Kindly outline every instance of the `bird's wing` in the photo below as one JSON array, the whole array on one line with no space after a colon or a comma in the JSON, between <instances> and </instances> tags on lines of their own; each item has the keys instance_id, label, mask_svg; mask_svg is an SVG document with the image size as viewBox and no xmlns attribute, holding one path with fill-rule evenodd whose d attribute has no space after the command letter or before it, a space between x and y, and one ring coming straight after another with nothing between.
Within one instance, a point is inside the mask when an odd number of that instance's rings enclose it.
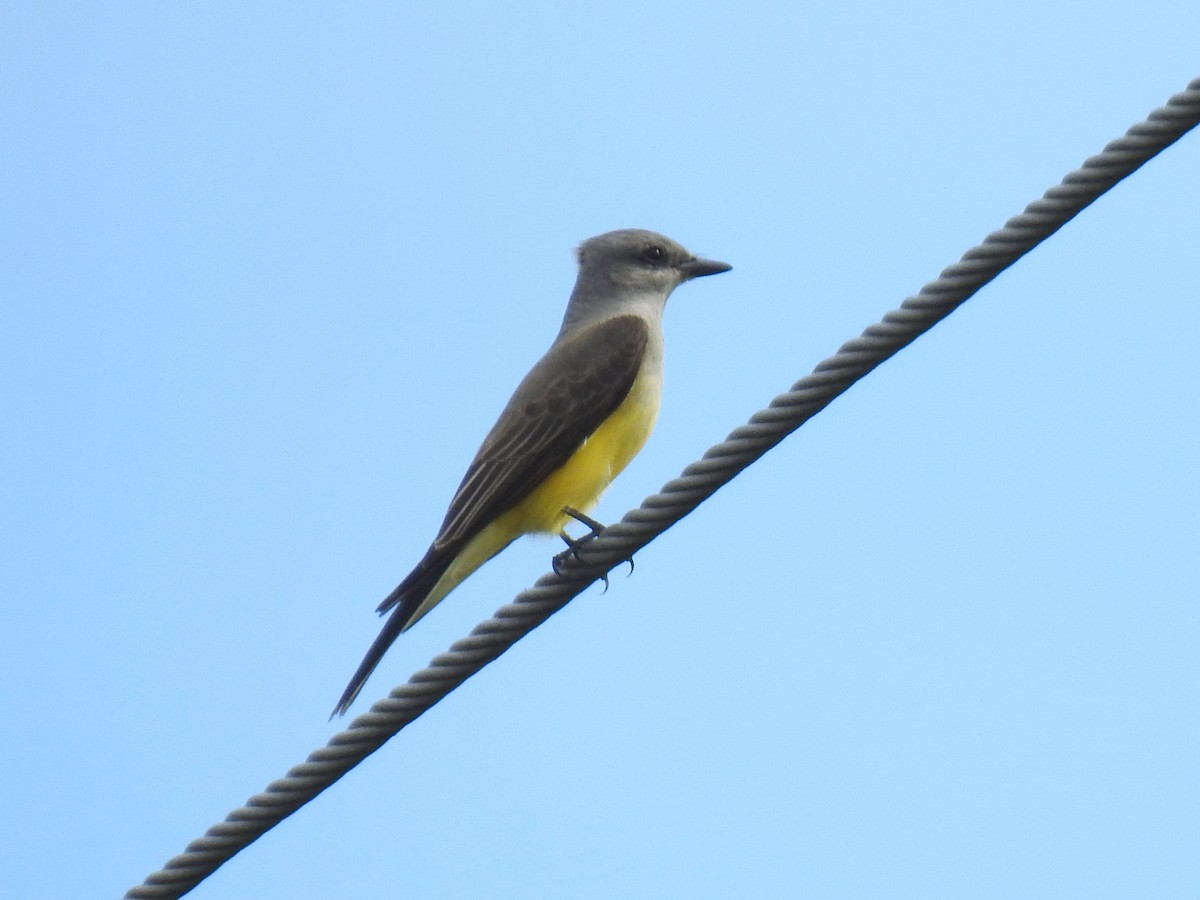
<instances>
[{"instance_id":1,"label":"bird's wing","mask_svg":"<svg viewBox=\"0 0 1200 900\"><path fill-rule=\"evenodd\" d=\"M399 606L403 627L466 544L497 517L521 501L557 469L564 465L581 445L622 403L637 377L649 338L648 325L638 316L626 315L609 318L556 343L521 382L477 453L452 500L440 531L422 560L376 609L381 614Z\"/></svg>"},{"instance_id":2,"label":"bird's wing","mask_svg":"<svg viewBox=\"0 0 1200 900\"><path fill-rule=\"evenodd\" d=\"M648 325L639 316L623 315L607 319L555 344L522 381L480 448L450 504L447 515L431 549L454 552L491 521L521 501L557 469L564 465L581 445L622 404L637 377L649 339Z\"/></svg>"}]
</instances>

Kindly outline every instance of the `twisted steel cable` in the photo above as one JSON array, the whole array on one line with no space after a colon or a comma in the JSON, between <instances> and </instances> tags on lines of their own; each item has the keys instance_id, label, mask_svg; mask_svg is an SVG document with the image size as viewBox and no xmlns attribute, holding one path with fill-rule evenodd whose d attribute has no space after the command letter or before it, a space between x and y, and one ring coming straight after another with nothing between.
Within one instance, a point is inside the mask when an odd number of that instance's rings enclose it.
<instances>
[{"instance_id":1,"label":"twisted steel cable","mask_svg":"<svg viewBox=\"0 0 1200 900\"><path fill-rule=\"evenodd\" d=\"M1200 82L1199 78L1051 189L901 304L774 400L643 503L582 548L578 557L561 566L561 574L548 573L409 679L285 775L254 796L125 895L142 900L181 897L231 857L324 790L399 731L530 632L596 580L641 549L817 413L866 374L935 325L1014 262L1049 237L1103 193L1200 123Z\"/></svg>"}]
</instances>

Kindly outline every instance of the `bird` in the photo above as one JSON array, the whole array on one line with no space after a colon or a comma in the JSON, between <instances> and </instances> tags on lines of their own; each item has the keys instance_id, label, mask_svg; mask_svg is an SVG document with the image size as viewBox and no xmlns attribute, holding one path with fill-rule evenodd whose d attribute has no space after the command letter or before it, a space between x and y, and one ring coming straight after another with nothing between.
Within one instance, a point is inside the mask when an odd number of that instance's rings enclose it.
<instances>
[{"instance_id":1,"label":"bird","mask_svg":"<svg viewBox=\"0 0 1200 900\"><path fill-rule=\"evenodd\" d=\"M586 515L605 489L643 447L657 419L663 379L663 311L673 289L692 279L730 271L730 264L696 256L670 238L644 229L621 229L587 239L577 249L578 274L559 331L548 350L521 381L476 454L451 501L440 529L423 558L378 607L379 614L390 614L335 707L332 716L344 715L392 643L476 570L520 536L533 533L558 534L568 544L568 554L602 528ZM591 535L573 540L564 529L573 518L591 528Z\"/></svg>"}]
</instances>

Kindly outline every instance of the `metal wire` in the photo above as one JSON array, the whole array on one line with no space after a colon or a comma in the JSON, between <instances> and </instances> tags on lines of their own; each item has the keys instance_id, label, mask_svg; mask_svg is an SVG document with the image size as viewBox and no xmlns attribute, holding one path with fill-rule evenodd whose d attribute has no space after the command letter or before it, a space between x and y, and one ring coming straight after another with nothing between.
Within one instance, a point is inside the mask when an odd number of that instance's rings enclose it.
<instances>
[{"instance_id":1,"label":"metal wire","mask_svg":"<svg viewBox=\"0 0 1200 900\"><path fill-rule=\"evenodd\" d=\"M1093 201L1200 122L1200 81L1198 77L1183 91L1069 175L927 285L827 359L693 464L581 550L581 558L563 565L563 575L548 573L409 679L300 764L230 814L125 896L142 900L181 897L247 845L323 791L403 728L564 606L589 585L657 537L875 367L923 334L1023 255L1054 233Z\"/></svg>"}]
</instances>

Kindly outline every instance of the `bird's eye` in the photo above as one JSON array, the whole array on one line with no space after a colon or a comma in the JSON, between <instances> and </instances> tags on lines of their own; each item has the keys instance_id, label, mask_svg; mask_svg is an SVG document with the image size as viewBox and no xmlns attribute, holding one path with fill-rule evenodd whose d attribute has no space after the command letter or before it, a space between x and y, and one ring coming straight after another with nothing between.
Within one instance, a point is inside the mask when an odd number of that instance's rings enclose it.
<instances>
[{"instance_id":1,"label":"bird's eye","mask_svg":"<svg viewBox=\"0 0 1200 900\"><path fill-rule=\"evenodd\" d=\"M664 248L658 245L651 245L644 250L641 255L643 260L648 263L655 264L661 263L666 257L666 252Z\"/></svg>"}]
</instances>

